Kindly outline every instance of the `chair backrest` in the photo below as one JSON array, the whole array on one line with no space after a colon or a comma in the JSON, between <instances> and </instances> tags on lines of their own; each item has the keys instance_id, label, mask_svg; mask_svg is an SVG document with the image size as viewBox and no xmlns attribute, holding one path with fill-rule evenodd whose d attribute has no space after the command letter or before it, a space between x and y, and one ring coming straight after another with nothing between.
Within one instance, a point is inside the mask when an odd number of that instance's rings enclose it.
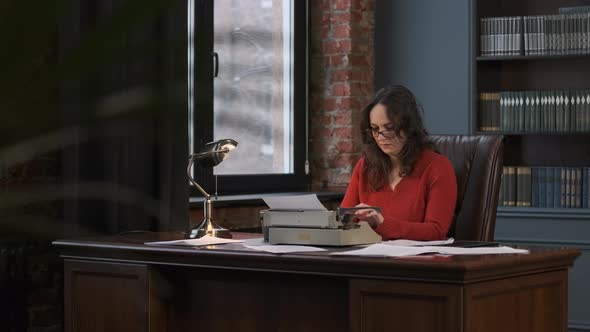
<instances>
[{"instance_id":1,"label":"chair backrest","mask_svg":"<svg viewBox=\"0 0 590 332\"><path fill-rule=\"evenodd\" d=\"M494 237L496 213L498 203L503 162L503 136L499 135L431 135L431 139L440 153L448 157L453 165L457 179L458 192L455 213L455 217L448 236L460 240L492 241Z\"/></svg>"}]
</instances>

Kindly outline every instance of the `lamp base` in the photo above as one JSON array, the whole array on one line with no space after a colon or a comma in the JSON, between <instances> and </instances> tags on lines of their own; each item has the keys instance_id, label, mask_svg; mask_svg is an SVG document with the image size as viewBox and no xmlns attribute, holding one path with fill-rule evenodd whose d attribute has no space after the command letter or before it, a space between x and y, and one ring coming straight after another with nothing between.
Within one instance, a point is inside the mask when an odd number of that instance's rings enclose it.
<instances>
[{"instance_id":1,"label":"lamp base","mask_svg":"<svg viewBox=\"0 0 590 332\"><path fill-rule=\"evenodd\" d=\"M232 235L230 231L217 225L213 220L209 219L205 219L202 223L195 227L191 229L187 233L187 238L195 239L207 235L220 238L224 238L231 239Z\"/></svg>"}]
</instances>

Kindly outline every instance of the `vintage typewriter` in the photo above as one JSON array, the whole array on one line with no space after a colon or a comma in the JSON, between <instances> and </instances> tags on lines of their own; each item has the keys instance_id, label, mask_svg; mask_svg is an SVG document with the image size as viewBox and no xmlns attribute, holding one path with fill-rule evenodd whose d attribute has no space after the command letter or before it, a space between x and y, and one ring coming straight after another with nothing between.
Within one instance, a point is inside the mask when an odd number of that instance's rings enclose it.
<instances>
[{"instance_id":1,"label":"vintage typewriter","mask_svg":"<svg viewBox=\"0 0 590 332\"><path fill-rule=\"evenodd\" d=\"M261 211L261 222L265 239L271 244L292 244L338 246L345 246L376 243L381 241L381 236L374 232L372 228L364 221L354 222L354 212L361 209L373 209L381 213L380 207L356 207L354 208L339 208L335 211L303 210L267 210Z\"/></svg>"}]
</instances>

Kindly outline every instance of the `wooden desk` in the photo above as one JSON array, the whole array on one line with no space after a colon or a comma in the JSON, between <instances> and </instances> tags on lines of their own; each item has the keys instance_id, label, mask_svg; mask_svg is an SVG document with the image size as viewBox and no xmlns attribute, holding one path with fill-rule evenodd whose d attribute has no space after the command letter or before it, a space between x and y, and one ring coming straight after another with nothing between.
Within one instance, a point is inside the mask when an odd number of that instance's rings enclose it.
<instances>
[{"instance_id":1,"label":"wooden desk","mask_svg":"<svg viewBox=\"0 0 590 332\"><path fill-rule=\"evenodd\" d=\"M380 258L332 257L324 253L289 254L277 255L249 250L238 244L195 248L145 246L142 242L180 238L178 233L148 233L91 239L55 241L65 260L65 331L384 331L522 331L548 332L567 331L567 293L568 269L579 254L578 250L537 248L527 255L450 256L421 256L409 258Z\"/></svg>"}]
</instances>

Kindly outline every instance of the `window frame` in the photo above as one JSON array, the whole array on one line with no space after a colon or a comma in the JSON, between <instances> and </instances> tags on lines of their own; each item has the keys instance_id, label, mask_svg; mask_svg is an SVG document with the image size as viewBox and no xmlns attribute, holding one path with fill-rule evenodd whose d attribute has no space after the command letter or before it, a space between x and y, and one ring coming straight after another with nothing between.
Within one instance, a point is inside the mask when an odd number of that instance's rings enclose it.
<instances>
[{"instance_id":1,"label":"window frame","mask_svg":"<svg viewBox=\"0 0 590 332\"><path fill-rule=\"evenodd\" d=\"M279 192L305 191L310 189L311 181L310 175L306 173L308 159L307 138L308 60L308 1L293 0L294 24L293 103L293 161L293 173L289 174L218 175L214 176L212 168L203 168L195 164L193 178L210 194L214 194L217 186L217 193L226 195ZM194 93L192 109L194 114L189 117L189 125L193 125L188 135L192 135L192 143L189 136L189 147L195 150L188 153L197 152L206 143L213 140L214 115L213 102L214 95L213 80L214 65L212 56L213 52L213 26L214 0L193 0L194 34L193 44L194 68L192 78L192 83ZM191 186L190 195L198 197L203 195ZM232 162L230 157L227 162Z\"/></svg>"}]
</instances>

